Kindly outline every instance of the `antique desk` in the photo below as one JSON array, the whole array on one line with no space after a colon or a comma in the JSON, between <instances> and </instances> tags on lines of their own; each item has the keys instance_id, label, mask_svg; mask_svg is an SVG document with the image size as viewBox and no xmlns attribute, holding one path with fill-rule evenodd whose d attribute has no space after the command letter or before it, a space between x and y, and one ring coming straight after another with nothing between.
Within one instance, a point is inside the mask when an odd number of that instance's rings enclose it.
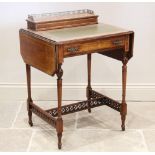
<instances>
[{"instance_id":1,"label":"antique desk","mask_svg":"<svg viewBox=\"0 0 155 155\"><path fill-rule=\"evenodd\" d=\"M84 13L80 11L66 13L53 15L50 20L41 22L35 22L30 18L27 20L28 24L28 29L20 29L19 33L20 35L20 49L22 57L26 65L27 79L27 87L28 93L27 106L29 121L30 126L33 126L32 119L32 113L34 113L46 121L50 124L56 129L58 138L58 148L61 149L61 140L63 129L63 120L62 116L68 114L88 109L90 113L92 108L104 105L108 106L119 112L120 112L122 124L121 127L124 132L125 128L125 120L127 112L127 106L125 97L126 95L126 87L127 65L128 60L132 57L133 53L133 45L134 35L133 31L124 30L124 29L113 26L106 24L98 23L97 16L93 12L89 10L85 10ZM98 53L98 54L107 56L122 62L122 102L120 103L100 93L93 90L91 86L91 57L93 53ZM62 103L62 77L63 75L62 64L65 63L65 58L83 55L87 55L88 84L86 90L87 100L72 104L63 106ZM41 108L34 103L31 97L31 66L38 69L43 72L51 76L57 76L57 88L58 104L56 108L50 109L45 110ZM55 22L51 22L53 17L55 19L59 19ZM69 17L63 20L64 16ZM79 13L80 17L77 17Z\"/></svg>"}]
</instances>

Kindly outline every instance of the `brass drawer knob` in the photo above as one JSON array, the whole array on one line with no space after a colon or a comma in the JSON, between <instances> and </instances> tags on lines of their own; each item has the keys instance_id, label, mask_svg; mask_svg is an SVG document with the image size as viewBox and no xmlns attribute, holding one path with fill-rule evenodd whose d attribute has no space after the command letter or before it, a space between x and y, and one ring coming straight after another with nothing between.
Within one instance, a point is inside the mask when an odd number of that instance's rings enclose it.
<instances>
[{"instance_id":1,"label":"brass drawer knob","mask_svg":"<svg viewBox=\"0 0 155 155\"><path fill-rule=\"evenodd\" d=\"M121 45L123 44L123 40L114 40L112 43L117 46L120 45Z\"/></svg>"},{"instance_id":2,"label":"brass drawer knob","mask_svg":"<svg viewBox=\"0 0 155 155\"><path fill-rule=\"evenodd\" d=\"M80 49L77 47L71 47L66 49L68 50L66 51L71 52L76 52Z\"/></svg>"}]
</instances>

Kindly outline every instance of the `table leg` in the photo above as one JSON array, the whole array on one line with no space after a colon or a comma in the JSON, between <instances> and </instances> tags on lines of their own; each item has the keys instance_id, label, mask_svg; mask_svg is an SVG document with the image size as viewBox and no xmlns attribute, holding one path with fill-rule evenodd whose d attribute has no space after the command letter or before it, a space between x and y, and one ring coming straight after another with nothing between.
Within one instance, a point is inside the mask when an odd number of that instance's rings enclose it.
<instances>
[{"instance_id":1,"label":"table leg","mask_svg":"<svg viewBox=\"0 0 155 155\"><path fill-rule=\"evenodd\" d=\"M122 98L121 111L120 111L122 123L121 128L122 126L122 131L125 131L125 122L127 111L126 96L126 85L127 71L127 64L128 60L125 56L123 60L122 63L123 61L122 72Z\"/></svg>"},{"instance_id":2,"label":"table leg","mask_svg":"<svg viewBox=\"0 0 155 155\"><path fill-rule=\"evenodd\" d=\"M56 123L56 127L58 139L58 147L60 150L62 145L61 141L63 129L63 122L61 114L62 99L62 79L63 71L61 67L62 64L60 64L58 65L57 78L58 76L57 81L57 87L58 101L58 117Z\"/></svg>"},{"instance_id":3,"label":"table leg","mask_svg":"<svg viewBox=\"0 0 155 155\"><path fill-rule=\"evenodd\" d=\"M31 105L29 104L32 102L31 93L31 70L30 65L26 64L26 68L27 80L27 93L28 91L27 105L28 115L29 121L28 122L30 126L33 126L32 117Z\"/></svg>"},{"instance_id":4,"label":"table leg","mask_svg":"<svg viewBox=\"0 0 155 155\"><path fill-rule=\"evenodd\" d=\"M91 85L91 54L87 54L87 65L88 79L88 83L86 91L88 101L89 99L90 101L90 91L92 90ZM89 101L88 104L88 112L91 113L91 109Z\"/></svg>"}]
</instances>

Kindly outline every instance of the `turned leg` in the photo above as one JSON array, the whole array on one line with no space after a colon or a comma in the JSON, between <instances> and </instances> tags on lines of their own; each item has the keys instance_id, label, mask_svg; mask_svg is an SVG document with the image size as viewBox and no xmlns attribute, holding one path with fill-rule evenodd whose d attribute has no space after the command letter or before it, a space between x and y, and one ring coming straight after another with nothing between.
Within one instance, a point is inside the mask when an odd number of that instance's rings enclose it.
<instances>
[{"instance_id":1,"label":"turned leg","mask_svg":"<svg viewBox=\"0 0 155 155\"><path fill-rule=\"evenodd\" d=\"M58 101L58 117L56 123L56 127L58 139L58 147L60 150L62 145L61 141L63 129L63 122L61 114L62 97L62 80L63 70L61 69L61 65L63 64L60 64L58 65L57 78L58 76L57 81L57 87Z\"/></svg>"},{"instance_id":2,"label":"turned leg","mask_svg":"<svg viewBox=\"0 0 155 155\"><path fill-rule=\"evenodd\" d=\"M32 126L33 126L32 119L31 102L32 102L31 93L31 70L30 65L26 64L26 68L27 80L27 90L28 94L27 103L28 117L29 120L28 121L29 125Z\"/></svg>"},{"instance_id":3,"label":"turned leg","mask_svg":"<svg viewBox=\"0 0 155 155\"><path fill-rule=\"evenodd\" d=\"M87 65L88 79L88 83L86 91L88 101L89 100L91 99L90 92L92 90L91 85L91 54L87 54ZM89 101L88 104L88 112L91 113L91 106Z\"/></svg>"},{"instance_id":4,"label":"turned leg","mask_svg":"<svg viewBox=\"0 0 155 155\"><path fill-rule=\"evenodd\" d=\"M128 59L125 57L122 62L123 62L122 71L122 97L121 112L120 110L122 124L121 127L122 127L122 131L125 131L125 122L127 111L126 96L126 85L127 71L127 65Z\"/></svg>"}]
</instances>

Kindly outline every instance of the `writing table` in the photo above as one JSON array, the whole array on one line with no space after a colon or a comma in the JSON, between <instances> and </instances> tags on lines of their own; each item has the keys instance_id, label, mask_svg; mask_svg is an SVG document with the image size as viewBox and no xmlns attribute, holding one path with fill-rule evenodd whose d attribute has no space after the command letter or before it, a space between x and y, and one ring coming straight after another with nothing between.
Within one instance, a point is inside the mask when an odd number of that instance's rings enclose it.
<instances>
[{"instance_id":1,"label":"writing table","mask_svg":"<svg viewBox=\"0 0 155 155\"><path fill-rule=\"evenodd\" d=\"M34 113L56 128L58 139L58 148L61 149L61 141L63 129L63 120L62 116L68 114L88 109L88 112L91 112L91 109L99 106L106 105L121 113L121 127L124 132L125 128L125 120L127 112L126 95L126 87L127 65L128 60L132 57L133 53L133 48L134 32L130 31L114 26L106 24L98 23L89 25L57 29L48 30L42 31L37 31L29 29L20 29L20 49L22 57L26 65L28 94L27 105L30 126L33 126L32 119L32 113ZM122 62L122 99L121 103L110 98L92 89L91 84L91 57L93 53L96 53L107 56ZM86 92L87 100L72 104L68 105L62 105L62 77L63 75L62 64L65 63L65 58L70 57L78 56L86 54L87 56L88 86L87 84ZM34 103L31 96L31 66L38 69L43 72L51 76L57 76L57 88L58 104L56 108L44 110Z\"/></svg>"}]
</instances>

